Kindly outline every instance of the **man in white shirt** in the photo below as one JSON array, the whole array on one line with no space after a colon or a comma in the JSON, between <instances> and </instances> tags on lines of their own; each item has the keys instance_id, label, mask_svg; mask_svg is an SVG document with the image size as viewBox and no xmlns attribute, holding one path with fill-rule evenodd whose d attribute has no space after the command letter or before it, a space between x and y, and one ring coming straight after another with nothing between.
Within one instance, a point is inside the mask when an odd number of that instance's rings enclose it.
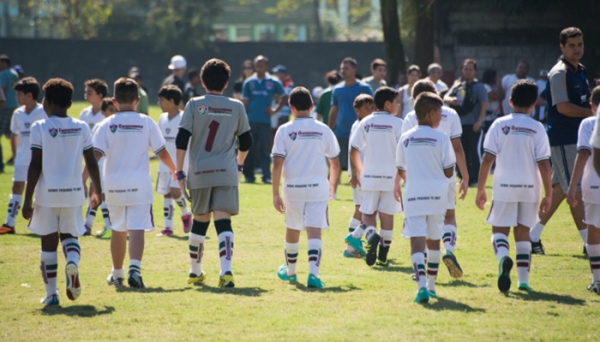
<instances>
[{"instance_id":1,"label":"man in white shirt","mask_svg":"<svg viewBox=\"0 0 600 342\"><path fill-rule=\"evenodd\" d=\"M520 61L517 66L515 74L508 74L503 77L501 82L503 91L505 95L502 102L502 106L503 114L506 115L513 113L512 107L509 102L510 98L511 89L514 84L519 80L524 79L530 80L536 82L532 78L527 76L529 69L529 64L525 61Z\"/></svg>"},{"instance_id":2,"label":"man in white shirt","mask_svg":"<svg viewBox=\"0 0 600 342\"><path fill-rule=\"evenodd\" d=\"M437 63L433 63L428 66L428 76L424 79L431 81L435 85L438 94L444 95L449 89L448 85L440 79L443 75L443 70L441 65ZM415 97L413 93L413 97Z\"/></svg>"}]
</instances>

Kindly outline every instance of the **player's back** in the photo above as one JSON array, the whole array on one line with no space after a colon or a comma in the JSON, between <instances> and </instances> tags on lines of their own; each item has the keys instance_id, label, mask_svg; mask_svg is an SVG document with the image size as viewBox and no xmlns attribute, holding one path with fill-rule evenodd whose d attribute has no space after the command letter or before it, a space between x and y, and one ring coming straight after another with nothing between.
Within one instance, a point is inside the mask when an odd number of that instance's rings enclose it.
<instances>
[{"instance_id":1,"label":"player's back","mask_svg":"<svg viewBox=\"0 0 600 342\"><path fill-rule=\"evenodd\" d=\"M91 106L84 108L80 114L79 120L83 121L87 123L90 129L90 130L94 128L94 126L98 124L104 120L105 116L99 110L97 113L93 113L92 106Z\"/></svg>"},{"instance_id":2,"label":"player's back","mask_svg":"<svg viewBox=\"0 0 600 342\"><path fill-rule=\"evenodd\" d=\"M30 131L33 123L47 118L47 116L41 104L37 104L31 112L32 113L27 113L24 106L17 108L13 114L11 122L11 132L18 135L17 153L14 161L14 165L29 165L31 159L30 144Z\"/></svg>"},{"instance_id":3,"label":"player's back","mask_svg":"<svg viewBox=\"0 0 600 342\"><path fill-rule=\"evenodd\" d=\"M442 106L442 119L437 129L441 131L447 135L451 140L458 138L462 135L462 128L460 118L454 109L450 108L451 107ZM415 111L413 110L407 114L407 115L404 119L402 130L402 134L417 126L418 122Z\"/></svg>"}]
</instances>

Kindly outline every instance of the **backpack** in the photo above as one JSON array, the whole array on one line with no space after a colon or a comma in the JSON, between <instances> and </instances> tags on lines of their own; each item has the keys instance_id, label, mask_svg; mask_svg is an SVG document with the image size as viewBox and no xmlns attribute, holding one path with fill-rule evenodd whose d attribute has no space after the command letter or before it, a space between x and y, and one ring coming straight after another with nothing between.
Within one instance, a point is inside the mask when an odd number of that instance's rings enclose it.
<instances>
[{"instance_id":1,"label":"backpack","mask_svg":"<svg viewBox=\"0 0 600 342\"><path fill-rule=\"evenodd\" d=\"M479 101L475 96L473 89L474 85L479 82L470 83L463 81L453 89L450 95L458 98L458 99L462 98L462 105L458 106L450 105L450 107L456 111L460 117L466 116L472 112L476 105Z\"/></svg>"}]
</instances>

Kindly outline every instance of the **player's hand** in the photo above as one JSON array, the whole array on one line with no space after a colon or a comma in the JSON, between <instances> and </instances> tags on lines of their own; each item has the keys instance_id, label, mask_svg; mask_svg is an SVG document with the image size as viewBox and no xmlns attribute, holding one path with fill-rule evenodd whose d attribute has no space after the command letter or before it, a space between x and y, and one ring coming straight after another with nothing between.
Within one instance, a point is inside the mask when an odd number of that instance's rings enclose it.
<instances>
[{"instance_id":1,"label":"player's hand","mask_svg":"<svg viewBox=\"0 0 600 342\"><path fill-rule=\"evenodd\" d=\"M481 190L477 192L477 193L475 202L477 207L481 210L484 210L485 205L487 201L487 195L485 190Z\"/></svg>"},{"instance_id":2,"label":"player's hand","mask_svg":"<svg viewBox=\"0 0 600 342\"><path fill-rule=\"evenodd\" d=\"M578 202L576 198L576 188L574 187L569 187L568 192L567 190L567 195L566 199L568 204L572 207L576 207L578 204ZM540 206L540 210L541 212L541 208Z\"/></svg>"},{"instance_id":3,"label":"player's hand","mask_svg":"<svg viewBox=\"0 0 600 342\"><path fill-rule=\"evenodd\" d=\"M358 177L352 176L349 181L350 186L354 189L356 189L357 186L360 186L360 179L359 181Z\"/></svg>"},{"instance_id":4,"label":"player's hand","mask_svg":"<svg viewBox=\"0 0 600 342\"><path fill-rule=\"evenodd\" d=\"M552 201L552 197L551 194L549 195L547 195L543 198L542 199L540 205L540 213L545 213L550 209Z\"/></svg>"},{"instance_id":5,"label":"player's hand","mask_svg":"<svg viewBox=\"0 0 600 342\"><path fill-rule=\"evenodd\" d=\"M464 200L467 194L468 190L468 181L464 179L460 181L459 188L459 198L460 200Z\"/></svg>"},{"instance_id":6,"label":"player's hand","mask_svg":"<svg viewBox=\"0 0 600 342\"><path fill-rule=\"evenodd\" d=\"M102 202L102 195L103 194L94 192L90 197L90 205L93 210L97 209L98 207Z\"/></svg>"},{"instance_id":7,"label":"player's hand","mask_svg":"<svg viewBox=\"0 0 600 342\"><path fill-rule=\"evenodd\" d=\"M22 214L23 218L27 220L31 219L33 212L33 208L31 200L25 200L22 206Z\"/></svg>"},{"instance_id":8,"label":"player's hand","mask_svg":"<svg viewBox=\"0 0 600 342\"><path fill-rule=\"evenodd\" d=\"M238 176L239 183L241 183L243 175L244 164L240 165L238 163L238 172L239 178Z\"/></svg>"},{"instance_id":9,"label":"player's hand","mask_svg":"<svg viewBox=\"0 0 600 342\"><path fill-rule=\"evenodd\" d=\"M402 203L402 200L401 185L397 183L393 185L395 186L394 187L393 194L395 199L400 203Z\"/></svg>"},{"instance_id":10,"label":"player's hand","mask_svg":"<svg viewBox=\"0 0 600 342\"><path fill-rule=\"evenodd\" d=\"M273 198L273 204L275 209L279 212L283 214L285 213L285 208L282 200L280 196L278 195L274 195Z\"/></svg>"},{"instance_id":11,"label":"player's hand","mask_svg":"<svg viewBox=\"0 0 600 342\"><path fill-rule=\"evenodd\" d=\"M476 122L473 126L473 132L479 132L482 126L482 122L478 122L480 121Z\"/></svg>"},{"instance_id":12,"label":"player's hand","mask_svg":"<svg viewBox=\"0 0 600 342\"><path fill-rule=\"evenodd\" d=\"M275 114L276 112L273 108L269 107L268 107L265 110L265 114L266 112L267 116L271 116Z\"/></svg>"}]
</instances>

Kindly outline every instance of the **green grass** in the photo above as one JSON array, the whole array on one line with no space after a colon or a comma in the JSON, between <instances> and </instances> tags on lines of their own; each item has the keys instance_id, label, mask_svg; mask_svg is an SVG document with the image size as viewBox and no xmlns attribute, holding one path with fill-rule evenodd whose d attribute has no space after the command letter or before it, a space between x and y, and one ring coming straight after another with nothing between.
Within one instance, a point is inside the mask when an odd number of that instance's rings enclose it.
<instances>
[{"instance_id":1,"label":"green grass","mask_svg":"<svg viewBox=\"0 0 600 342\"><path fill-rule=\"evenodd\" d=\"M219 266L216 235L213 226L209 230L203 264L208 276L206 287L192 287L185 284L189 267L187 241L180 222L175 220L175 238L159 238L154 235L162 229L162 198L155 196L154 215L158 218L155 232L146 235L146 250L142 266L147 289L139 291L119 290L106 285L105 280L111 269L109 242L92 237L81 237L82 257L80 270L83 292L77 302L70 302L64 294L64 277L58 277L61 299L61 307L44 308L37 302L45 293L39 270L39 239L28 231L22 218L17 219L17 235L0 237L0 339L9 341L24 340L120 340L124 339L157 340L326 340L593 340L599 339L600 297L585 290L591 278L588 262L581 254L582 245L565 203L547 227L543 237L548 256L533 256L531 282L535 292L527 294L513 289L505 296L496 289L497 264L490 241L491 229L484 221L487 214L474 206L474 188L470 191L466 201L458 203L459 238L456 253L464 270L464 277L459 281L452 280L442 265L439 273L437 291L440 298L425 305L412 304L417 289L411 277L409 241L400 236L402 214L396 217L397 229L390 253L391 263L389 268L367 267L363 261L342 258L347 225L353 209L350 187L346 185L340 187L337 201L331 202L329 210L331 228L323 233L324 247L321 274L328 287L322 290L310 290L305 287L307 273L306 239L303 235L298 267L301 284L296 286L281 282L276 275L276 270L283 262L284 217L273 210L269 186L241 184L240 189L241 212L233 221L236 242L233 265L237 288L224 290L217 287ZM0 212L4 213L10 193L12 167L0 176ZM83 104L77 103L69 113L76 117ZM99 214L94 229L101 229L102 220ZM157 162L152 160L152 174L156 174ZM160 110L154 106L152 113L155 120ZM59 269L64 268L64 259L59 256ZM2 139L4 150L8 151L7 139ZM510 255L514 255L513 237ZM513 270L513 285L517 279Z\"/></svg>"}]
</instances>

